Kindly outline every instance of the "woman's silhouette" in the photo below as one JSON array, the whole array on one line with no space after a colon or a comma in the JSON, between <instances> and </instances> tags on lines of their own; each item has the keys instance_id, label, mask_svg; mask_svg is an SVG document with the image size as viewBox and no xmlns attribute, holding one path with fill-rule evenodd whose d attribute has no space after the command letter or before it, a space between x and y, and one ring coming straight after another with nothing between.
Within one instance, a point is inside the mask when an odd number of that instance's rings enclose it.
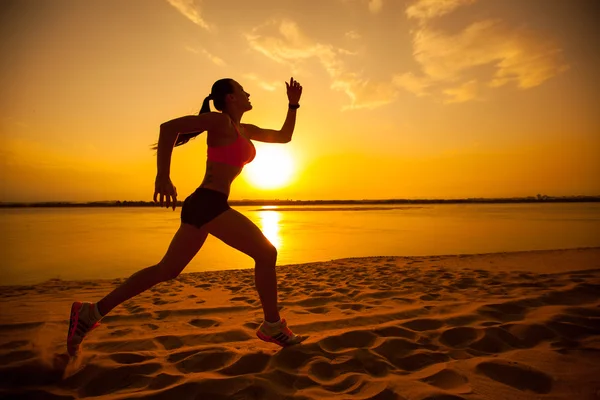
<instances>
[{"instance_id":1,"label":"woman's silhouette","mask_svg":"<svg viewBox=\"0 0 600 400\"><path fill-rule=\"evenodd\" d=\"M198 252L210 233L230 246L252 257L255 261L255 283L264 313L264 321L257 330L257 335L260 339L283 346L300 343L306 338L296 335L288 328L285 320L280 318L277 301L276 257L278 252L256 225L240 213L230 208L227 202L232 182L241 172L244 165L252 161L255 155L255 149L251 140L274 143L286 143L291 140L302 90L302 86L292 78L286 85L289 107L285 121L280 131L260 128L254 125L241 123L242 114L252 109L248 94L239 83L231 79L222 79L214 83L210 94L204 101L199 115L185 116L161 124L157 150L157 175L155 183L154 201L176 210L177 192L170 178L170 164L173 147L184 144L206 130L208 149L205 177L201 185L184 201L181 212L181 224L162 260L157 264L137 272L97 303L76 302L72 305L67 343L68 353L75 356L85 335L99 323L100 319L120 304L161 282L176 278ZM212 99L215 108L222 112L211 112L209 104Z\"/></svg>"}]
</instances>

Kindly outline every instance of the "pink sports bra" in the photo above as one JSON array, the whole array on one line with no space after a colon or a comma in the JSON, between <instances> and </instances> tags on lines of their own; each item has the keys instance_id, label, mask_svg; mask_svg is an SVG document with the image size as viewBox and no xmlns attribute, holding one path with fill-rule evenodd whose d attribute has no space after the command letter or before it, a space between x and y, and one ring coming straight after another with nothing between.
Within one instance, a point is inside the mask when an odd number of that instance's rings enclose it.
<instances>
[{"instance_id":1,"label":"pink sports bra","mask_svg":"<svg viewBox=\"0 0 600 400\"><path fill-rule=\"evenodd\" d=\"M208 146L207 152L208 160L218 162L224 163L238 167L242 167L246 164L250 163L254 158L256 154L255 148L251 141L242 135L240 133L236 125L234 124L235 129L238 134L237 139L232 143L228 145L215 147L213 146Z\"/></svg>"}]
</instances>

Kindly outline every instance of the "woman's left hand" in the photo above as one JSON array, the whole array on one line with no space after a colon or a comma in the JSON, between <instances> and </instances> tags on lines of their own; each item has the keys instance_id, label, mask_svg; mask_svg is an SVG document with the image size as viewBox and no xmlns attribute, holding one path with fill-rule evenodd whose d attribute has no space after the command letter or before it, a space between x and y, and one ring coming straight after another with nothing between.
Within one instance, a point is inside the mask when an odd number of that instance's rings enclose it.
<instances>
[{"instance_id":1,"label":"woman's left hand","mask_svg":"<svg viewBox=\"0 0 600 400\"><path fill-rule=\"evenodd\" d=\"M302 86L296 81L292 77L289 83L287 82L286 81L287 93L288 99L290 104L298 104L302 93Z\"/></svg>"}]
</instances>

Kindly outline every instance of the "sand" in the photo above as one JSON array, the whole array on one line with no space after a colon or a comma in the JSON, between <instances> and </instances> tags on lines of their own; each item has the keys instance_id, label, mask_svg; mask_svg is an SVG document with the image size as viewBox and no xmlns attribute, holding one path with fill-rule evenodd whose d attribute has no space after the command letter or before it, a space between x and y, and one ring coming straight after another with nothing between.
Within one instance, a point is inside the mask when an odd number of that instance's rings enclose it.
<instances>
[{"instance_id":1,"label":"sand","mask_svg":"<svg viewBox=\"0 0 600 400\"><path fill-rule=\"evenodd\" d=\"M253 282L253 270L224 271L182 274L179 278L159 285L114 310L83 343L81 355L74 359L65 358L65 341L72 300L96 301L122 280L76 282L55 280L32 286L0 287L0 398L22 399L66 399L92 397L100 399L397 399L423 400L480 399L600 399L600 248L586 249L427 257L381 257L332 260L328 262L278 267L282 314L297 333L311 335L303 344L283 349L257 339L254 332L263 317Z\"/></svg>"}]
</instances>

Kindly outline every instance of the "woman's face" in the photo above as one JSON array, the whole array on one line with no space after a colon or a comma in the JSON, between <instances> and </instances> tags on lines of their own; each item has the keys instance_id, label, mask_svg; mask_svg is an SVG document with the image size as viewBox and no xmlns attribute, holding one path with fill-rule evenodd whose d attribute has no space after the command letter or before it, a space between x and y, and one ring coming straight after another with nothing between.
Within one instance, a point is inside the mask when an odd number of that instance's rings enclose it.
<instances>
[{"instance_id":1,"label":"woman's face","mask_svg":"<svg viewBox=\"0 0 600 400\"><path fill-rule=\"evenodd\" d=\"M252 105L249 99L250 94L246 92L240 84L234 81L233 80L232 86L233 84L233 99L236 104L240 109L244 111L248 111L252 109Z\"/></svg>"}]
</instances>

